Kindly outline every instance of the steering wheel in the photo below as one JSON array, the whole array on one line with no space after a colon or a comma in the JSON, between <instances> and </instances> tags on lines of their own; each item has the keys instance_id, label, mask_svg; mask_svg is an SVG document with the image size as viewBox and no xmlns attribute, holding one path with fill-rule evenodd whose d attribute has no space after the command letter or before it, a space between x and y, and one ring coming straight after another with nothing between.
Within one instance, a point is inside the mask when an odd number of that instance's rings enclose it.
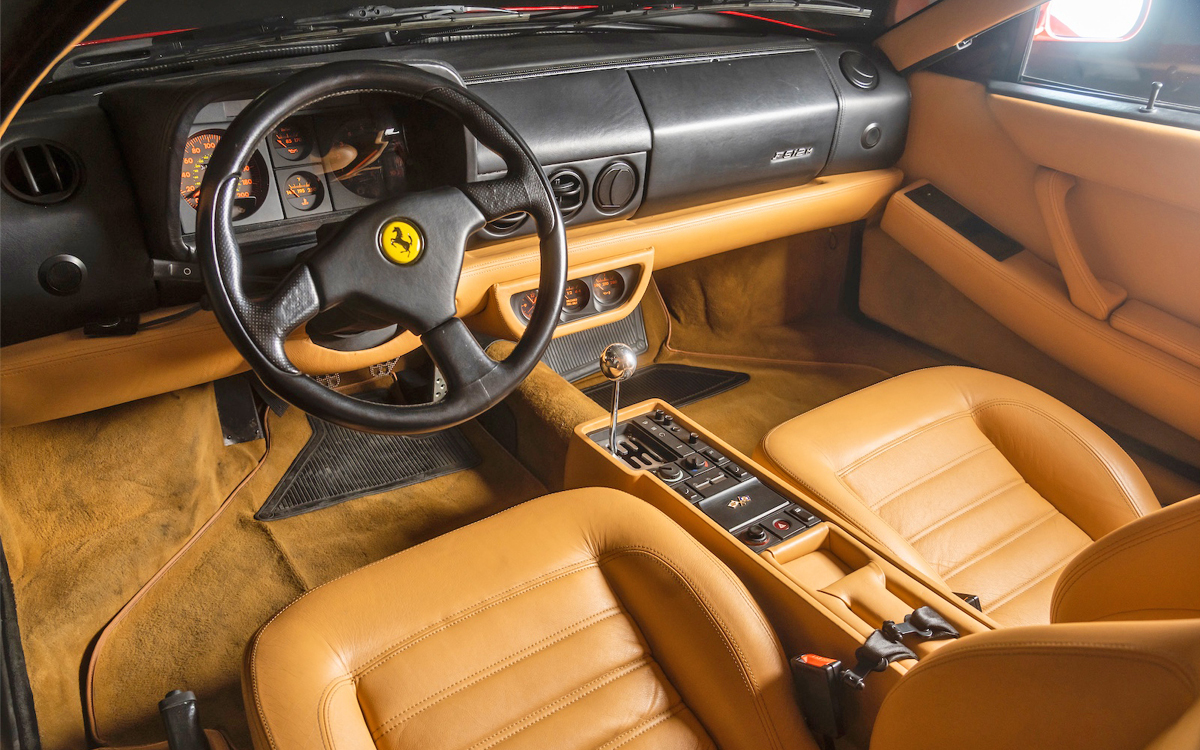
<instances>
[{"instance_id":1,"label":"steering wheel","mask_svg":"<svg viewBox=\"0 0 1200 750\"><path fill-rule=\"evenodd\" d=\"M321 419L354 429L387 434L419 434L447 428L477 417L513 391L535 367L552 338L560 314L555 304L536 305L527 327L509 356L500 363L489 358L456 313L456 295L467 239L489 220L524 211L536 222L540 246L539 290L544 300L559 300L564 294L568 257L562 218L545 175L527 144L499 114L460 84L406 65L380 62L338 62L301 72L263 93L241 112L223 135L207 167L200 194L197 257L214 313L226 334L265 385L285 401ZM504 178L434 189L380 201L351 215L296 264L266 299L250 299L243 288L241 252L230 222L237 181L259 143L290 114L329 98L350 94L386 94L430 103L458 117L478 141L500 155L508 167ZM288 335L316 315L340 304L416 333L447 381L447 396L439 402L416 405L391 405L359 400L328 389L298 370L288 359L283 345Z\"/></svg>"}]
</instances>

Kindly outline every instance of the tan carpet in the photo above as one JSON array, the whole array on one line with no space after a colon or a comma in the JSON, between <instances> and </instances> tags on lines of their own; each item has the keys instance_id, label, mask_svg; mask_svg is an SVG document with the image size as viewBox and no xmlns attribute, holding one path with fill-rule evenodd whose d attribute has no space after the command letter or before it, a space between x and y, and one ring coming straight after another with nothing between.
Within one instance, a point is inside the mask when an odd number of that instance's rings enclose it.
<instances>
[{"instance_id":1,"label":"tan carpet","mask_svg":"<svg viewBox=\"0 0 1200 750\"><path fill-rule=\"evenodd\" d=\"M44 749L84 747L85 737L80 687L85 650L102 626L211 514L260 457L263 443L223 447L210 386L203 386L58 421L0 431L0 528L13 579L18 616Z\"/></svg>"}]
</instances>

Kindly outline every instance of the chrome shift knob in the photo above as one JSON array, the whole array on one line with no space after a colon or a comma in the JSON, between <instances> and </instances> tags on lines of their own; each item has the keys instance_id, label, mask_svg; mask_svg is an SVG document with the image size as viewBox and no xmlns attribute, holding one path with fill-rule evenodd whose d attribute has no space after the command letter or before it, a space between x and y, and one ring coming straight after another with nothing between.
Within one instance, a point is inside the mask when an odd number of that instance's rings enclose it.
<instances>
[{"instance_id":1,"label":"chrome shift knob","mask_svg":"<svg viewBox=\"0 0 1200 750\"><path fill-rule=\"evenodd\" d=\"M600 356L600 369L605 378L611 381L619 382L631 378L637 368L637 355L632 348L622 343L614 343L607 346Z\"/></svg>"},{"instance_id":2,"label":"chrome shift knob","mask_svg":"<svg viewBox=\"0 0 1200 750\"><path fill-rule=\"evenodd\" d=\"M599 363L602 374L613 383L613 394L611 410L610 433L610 455L617 456L616 446L620 383L632 377L637 368L637 355L632 348L622 343L612 343L602 352Z\"/></svg>"}]
</instances>

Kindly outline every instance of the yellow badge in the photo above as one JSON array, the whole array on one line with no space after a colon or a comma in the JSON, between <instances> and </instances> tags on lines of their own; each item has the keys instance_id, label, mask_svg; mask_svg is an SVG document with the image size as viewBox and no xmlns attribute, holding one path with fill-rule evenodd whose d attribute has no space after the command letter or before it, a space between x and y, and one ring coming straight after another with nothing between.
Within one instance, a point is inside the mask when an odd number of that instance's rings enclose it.
<instances>
[{"instance_id":1,"label":"yellow badge","mask_svg":"<svg viewBox=\"0 0 1200 750\"><path fill-rule=\"evenodd\" d=\"M412 263L418 259L423 250L423 238L417 227L407 221L398 219L390 221L384 225L380 232L379 239L379 245L382 252L388 259L398 264L405 265Z\"/></svg>"}]
</instances>

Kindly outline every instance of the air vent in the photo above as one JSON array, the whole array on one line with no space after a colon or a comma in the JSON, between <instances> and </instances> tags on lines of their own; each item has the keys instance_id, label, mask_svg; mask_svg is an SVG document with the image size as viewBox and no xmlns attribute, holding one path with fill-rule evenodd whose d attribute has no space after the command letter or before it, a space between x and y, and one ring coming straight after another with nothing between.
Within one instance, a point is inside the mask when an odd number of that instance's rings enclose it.
<instances>
[{"instance_id":1,"label":"air vent","mask_svg":"<svg viewBox=\"0 0 1200 750\"><path fill-rule=\"evenodd\" d=\"M487 224L487 231L496 236L505 236L514 232L523 225L528 215L523 212L518 212L493 220Z\"/></svg>"},{"instance_id":2,"label":"air vent","mask_svg":"<svg viewBox=\"0 0 1200 750\"><path fill-rule=\"evenodd\" d=\"M22 201L38 204L50 204L64 201L72 195L80 184L82 170L76 157L64 147L52 141L40 140L24 140L8 148L3 157L2 178L3 186L8 192Z\"/></svg>"},{"instance_id":3,"label":"air vent","mask_svg":"<svg viewBox=\"0 0 1200 750\"><path fill-rule=\"evenodd\" d=\"M572 218L583 206L585 199L585 181L579 173L569 169L565 169L557 172L550 177L550 183L557 203L564 220Z\"/></svg>"}]
</instances>

